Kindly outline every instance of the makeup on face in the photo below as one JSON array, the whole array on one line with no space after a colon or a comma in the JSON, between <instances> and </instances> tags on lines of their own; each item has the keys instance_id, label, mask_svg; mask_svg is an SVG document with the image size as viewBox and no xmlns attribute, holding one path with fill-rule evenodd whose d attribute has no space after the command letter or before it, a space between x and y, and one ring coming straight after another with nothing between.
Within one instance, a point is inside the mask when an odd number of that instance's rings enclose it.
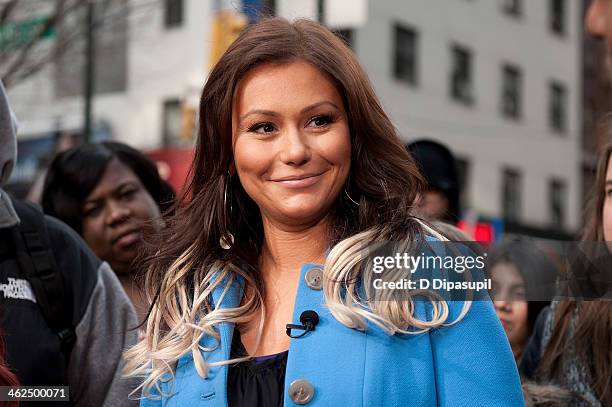
<instances>
[{"instance_id":1,"label":"makeup on face","mask_svg":"<svg viewBox=\"0 0 612 407\"><path fill-rule=\"evenodd\" d=\"M267 64L255 68L244 77L239 84L233 104L233 139L235 167L244 189L260 208L262 215L284 223L312 222L325 216L344 187L350 168L351 149L348 122L342 99L332 79L307 62L298 61L285 64Z\"/></svg>"}]
</instances>

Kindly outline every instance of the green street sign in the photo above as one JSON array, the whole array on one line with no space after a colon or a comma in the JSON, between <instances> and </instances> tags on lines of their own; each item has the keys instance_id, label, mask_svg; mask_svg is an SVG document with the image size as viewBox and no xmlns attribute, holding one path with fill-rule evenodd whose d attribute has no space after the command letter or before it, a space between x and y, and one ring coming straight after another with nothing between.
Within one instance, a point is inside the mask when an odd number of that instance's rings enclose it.
<instances>
[{"instance_id":1,"label":"green street sign","mask_svg":"<svg viewBox=\"0 0 612 407\"><path fill-rule=\"evenodd\" d=\"M32 19L20 21L9 22L0 26L0 50L4 51L9 50L17 49L29 43L36 37L39 32L49 21L49 17L38 17ZM41 34L41 38L45 39L53 37L55 34L55 28L51 27Z\"/></svg>"}]
</instances>

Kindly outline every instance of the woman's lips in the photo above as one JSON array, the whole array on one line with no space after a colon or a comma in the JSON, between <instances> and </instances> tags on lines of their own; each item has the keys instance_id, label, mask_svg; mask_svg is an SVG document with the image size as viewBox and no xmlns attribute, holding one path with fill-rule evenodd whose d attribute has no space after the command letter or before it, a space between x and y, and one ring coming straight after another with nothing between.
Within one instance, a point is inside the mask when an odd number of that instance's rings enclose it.
<instances>
[{"instance_id":1,"label":"woman's lips","mask_svg":"<svg viewBox=\"0 0 612 407\"><path fill-rule=\"evenodd\" d=\"M304 188L311 186L317 183L322 177L323 173L319 174L287 179L274 180L273 182L275 182L287 188L295 189Z\"/></svg>"},{"instance_id":2,"label":"woman's lips","mask_svg":"<svg viewBox=\"0 0 612 407\"><path fill-rule=\"evenodd\" d=\"M141 233L137 231L133 231L122 236L115 241L115 244L120 247L125 248L126 248L132 245L141 239Z\"/></svg>"}]
</instances>

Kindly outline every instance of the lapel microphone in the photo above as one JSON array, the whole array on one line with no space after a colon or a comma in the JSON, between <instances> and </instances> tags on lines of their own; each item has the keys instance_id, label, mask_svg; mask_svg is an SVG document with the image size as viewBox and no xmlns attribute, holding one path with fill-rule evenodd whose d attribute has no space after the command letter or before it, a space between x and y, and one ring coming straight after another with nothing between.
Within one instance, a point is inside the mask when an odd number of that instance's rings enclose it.
<instances>
[{"instance_id":1,"label":"lapel microphone","mask_svg":"<svg viewBox=\"0 0 612 407\"><path fill-rule=\"evenodd\" d=\"M315 330L315 326L319 323L319 316L315 311L311 310L307 310L302 312L300 316L300 321L302 325L292 324L286 324L286 332L289 337L294 338L301 338L309 332ZM300 334L295 336L291 334L292 329L297 329L305 331Z\"/></svg>"}]
</instances>

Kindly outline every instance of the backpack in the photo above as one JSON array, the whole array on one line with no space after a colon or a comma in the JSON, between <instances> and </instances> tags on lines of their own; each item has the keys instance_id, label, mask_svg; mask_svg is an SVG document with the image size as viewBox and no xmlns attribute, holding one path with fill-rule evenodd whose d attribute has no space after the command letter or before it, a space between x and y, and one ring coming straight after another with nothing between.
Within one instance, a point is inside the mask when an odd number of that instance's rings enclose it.
<instances>
[{"instance_id":1,"label":"backpack","mask_svg":"<svg viewBox=\"0 0 612 407\"><path fill-rule=\"evenodd\" d=\"M21 221L19 225L10 230L11 242L6 240L10 233L4 233L4 238L0 238L0 257L11 257L15 259L21 275L29 282L37 304L44 319L53 333L58 336L65 363L69 362L72 349L76 341L75 329L72 322L73 314L73 300L72 285L58 269L50 244L50 240L46 225L45 216L40 208L33 204L13 200L14 207Z\"/></svg>"}]
</instances>

